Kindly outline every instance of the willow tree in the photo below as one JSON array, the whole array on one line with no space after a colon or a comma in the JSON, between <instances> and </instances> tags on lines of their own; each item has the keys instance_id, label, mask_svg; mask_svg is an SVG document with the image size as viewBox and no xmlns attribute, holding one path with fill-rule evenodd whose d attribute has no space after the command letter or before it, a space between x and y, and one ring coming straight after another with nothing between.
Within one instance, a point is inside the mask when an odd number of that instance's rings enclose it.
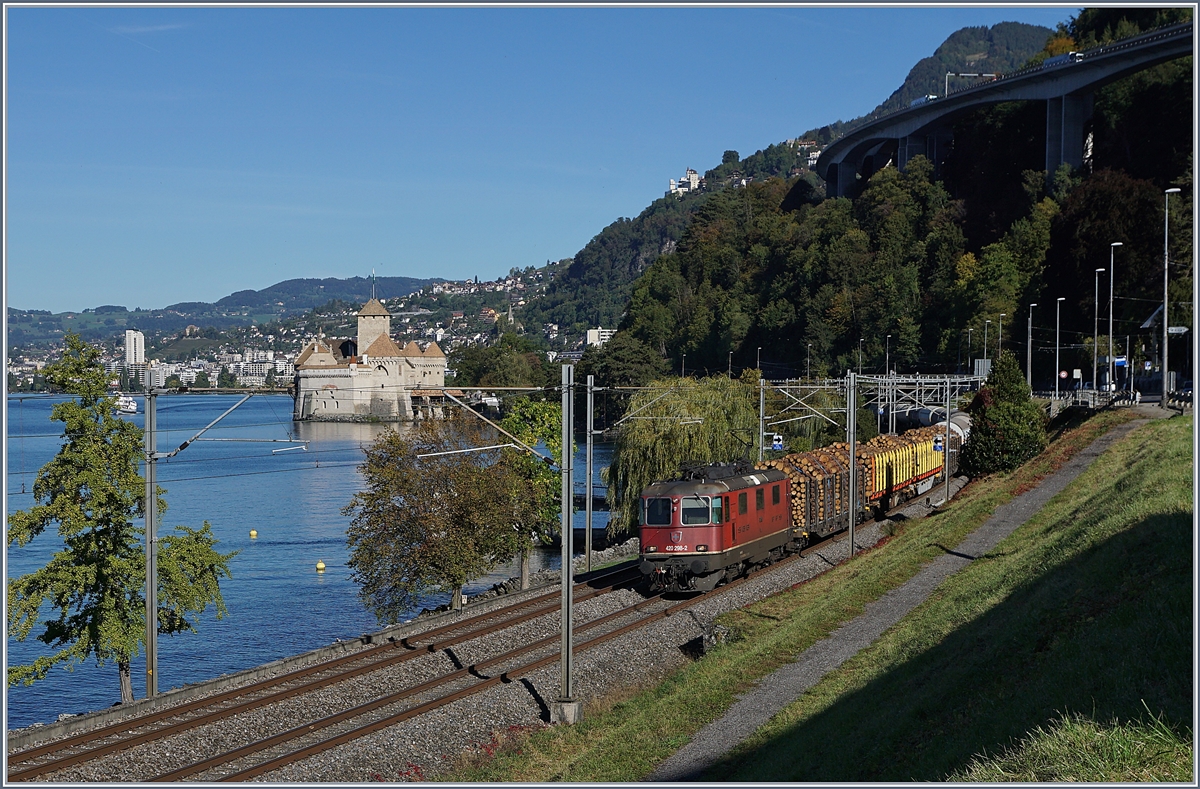
<instances>
[{"instance_id":1,"label":"willow tree","mask_svg":"<svg viewBox=\"0 0 1200 789\"><path fill-rule=\"evenodd\" d=\"M637 530L639 493L650 482L672 477L685 465L730 461L750 456L759 416L757 370L739 379L716 377L699 380L688 378L659 379L633 397L626 410L627 420L620 430L605 479L608 486L612 516L609 525L610 536L616 537Z\"/></svg>"},{"instance_id":2,"label":"willow tree","mask_svg":"<svg viewBox=\"0 0 1200 789\"><path fill-rule=\"evenodd\" d=\"M94 657L98 665L117 664L122 702L133 701L130 665L145 640L145 560L142 529L134 522L145 513L145 483L137 468L144 451L142 428L115 416L115 398L107 395L108 378L98 350L69 332L62 359L46 368L47 381L75 397L53 406L51 419L64 423L63 444L56 457L40 469L33 487L34 507L12 513L8 519L8 546L23 547L55 523L63 545L43 568L7 582L9 634L22 642L40 625L38 640L58 650L26 664L7 667L7 685L33 684L60 663L70 668ZM157 632L166 635L195 631L199 615L211 604L220 619L226 612L219 586L220 577L229 577L228 562L236 553L218 554L208 522L198 530L182 526L160 540L159 554ZM159 512L166 512L161 487L156 495Z\"/></svg>"},{"instance_id":3,"label":"willow tree","mask_svg":"<svg viewBox=\"0 0 1200 789\"><path fill-rule=\"evenodd\" d=\"M460 415L446 419L419 421L410 432L386 431L365 452L365 461L360 467L365 485L342 511L352 518L348 530L349 563L363 603L383 623L395 623L425 595L434 592L451 592L453 607L460 607L462 586L516 556L528 538L527 524L536 519L538 503L530 497L526 480L496 447L498 433L473 417Z\"/></svg>"}]
</instances>

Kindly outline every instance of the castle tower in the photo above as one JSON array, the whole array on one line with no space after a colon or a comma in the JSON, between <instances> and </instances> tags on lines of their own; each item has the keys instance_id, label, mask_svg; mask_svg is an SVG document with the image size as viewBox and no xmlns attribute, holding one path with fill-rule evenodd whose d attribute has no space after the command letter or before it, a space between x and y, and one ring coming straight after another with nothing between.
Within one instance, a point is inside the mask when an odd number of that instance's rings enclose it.
<instances>
[{"instance_id":1,"label":"castle tower","mask_svg":"<svg viewBox=\"0 0 1200 789\"><path fill-rule=\"evenodd\" d=\"M390 336L390 314L384 306L376 299L372 298L363 306L358 315L357 349L360 356L365 353L372 343L381 336Z\"/></svg>"}]
</instances>

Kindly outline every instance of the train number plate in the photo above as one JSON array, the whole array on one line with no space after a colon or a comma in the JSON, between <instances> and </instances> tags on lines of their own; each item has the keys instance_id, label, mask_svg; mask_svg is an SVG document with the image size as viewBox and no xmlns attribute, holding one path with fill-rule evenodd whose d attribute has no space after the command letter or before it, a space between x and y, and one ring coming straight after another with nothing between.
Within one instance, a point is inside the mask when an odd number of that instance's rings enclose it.
<instances>
[{"instance_id":1,"label":"train number plate","mask_svg":"<svg viewBox=\"0 0 1200 789\"><path fill-rule=\"evenodd\" d=\"M663 549L666 551L688 551L690 546L686 545L668 545Z\"/></svg>"}]
</instances>

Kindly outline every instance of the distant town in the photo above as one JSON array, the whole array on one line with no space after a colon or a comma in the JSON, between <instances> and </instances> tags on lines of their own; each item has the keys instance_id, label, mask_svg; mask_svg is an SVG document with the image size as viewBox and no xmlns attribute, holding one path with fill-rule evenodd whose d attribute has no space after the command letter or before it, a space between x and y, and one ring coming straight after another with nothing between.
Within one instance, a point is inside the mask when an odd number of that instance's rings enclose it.
<instances>
[{"instance_id":1,"label":"distant town","mask_svg":"<svg viewBox=\"0 0 1200 789\"><path fill-rule=\"evenodd\" d=\"M93 342L102 348L106 367L113 375L113 389L141 392L146 386L206 388L262 387L286 389L294 380L297 357L315 340L329 341L355 337L357 315L362 304L336 300L300 316L219 330L190 323L180 330L154 332L131 328L113 331ZM598 326L577 337L561 337L559 324L547 323L532 330L515 325L514 311L542 294L564 262L514 271L493 281L437 281L405 296L379 299L392 317L390 337L401 346L408 342L435 343L449 356L457 349L487 345L508 327L542 335L550 358L578 358L587 345L603 345L616 331ZM9 391L37 391L46 388L41 371L61 353L60 341L13 343L11 339L14 311L10 309L10 353L8 379ZM61 314L61 323L122 314L109 307ZM45 332L51 340L69 330L56 327ZM140 312L124 312L125 320L135 323ZM448 383L453 381L454 369L446 369ZM114 327L112 316L102 322Z\"/></svg>"}]
</instances>

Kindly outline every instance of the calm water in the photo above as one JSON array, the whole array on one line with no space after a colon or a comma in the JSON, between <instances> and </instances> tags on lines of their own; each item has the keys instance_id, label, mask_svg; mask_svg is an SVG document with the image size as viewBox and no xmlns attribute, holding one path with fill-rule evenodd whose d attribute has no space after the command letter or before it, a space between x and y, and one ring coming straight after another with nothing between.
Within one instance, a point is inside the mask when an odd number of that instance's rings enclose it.
<instances>
[{"instance_id":1,"label":"calm water","mask_svg":"<svg viewBox=\"0 0 1200 789\"><path fill-rule=\"evenodd\" d=\"M292 423L290 396L254 396L202 437L208 439L307 439L308 450L277 451L293 444L235 441L198 441L170 460L158 462L158 480L169 507L158 529L161 537L180 524L196 527L209 520L222 552L241 551L230 563L233 576L221 584L229 615L218 622L209 612L202 618L198 633L159 638L159 691L234 672L379 629L379 622L361 606L348 568L345 535L348 519L339 512L362 484L357 469L363 450L385 427L371 424ZM97 668L93 659L70 672L60 668L32 686L6 690L7 728L53 721L60 712L75 713L105 708L120 698L115 664ZM7 469L7 512L32 506L35 472L60 449L61 424L49 419L55 397L8 400ZM172 450L239 400L237 395L179 395L158 398L159 451ZM7 578L16 577L42 567L62 542L49 530L23 548L12 547L7 550ZM53 651L36 639L37 628L25 643L7 639L7 663L21 665ZM469 585L469 595L519 573L515 563ZM560 566L557 549L537 552L532 569ZM132 671L135 696L144 696L145 661L134 660ZM597 470L608 463L612 448L598 444L593 455ZM607 526L607 513L594 513L594 529ZM445 604L447 596L430 597L423 607ZM577 457L577 478L583 476L583 449ZM318 559L327 565L324 574L314 572ZM583 527L583 512L575 514L575 527ZM127 417L141 427L144 414ZM257 530L257 539L249 539L249 529Z\"/></svg>"}]
</instances>

